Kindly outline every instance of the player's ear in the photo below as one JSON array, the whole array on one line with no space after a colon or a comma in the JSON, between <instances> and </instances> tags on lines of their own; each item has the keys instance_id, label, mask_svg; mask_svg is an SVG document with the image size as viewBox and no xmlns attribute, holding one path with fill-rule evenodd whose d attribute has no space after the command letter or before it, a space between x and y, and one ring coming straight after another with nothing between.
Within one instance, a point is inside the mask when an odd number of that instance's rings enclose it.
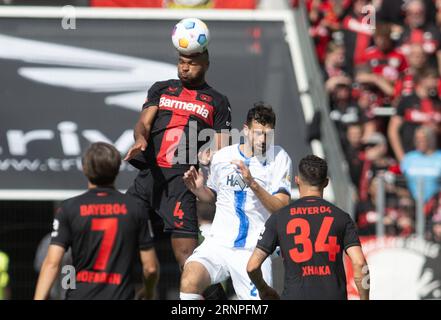
<instances>
[{"instance_id":1,"label":"player's ear","mask_svg":"<svg viewBox=\"0 0 441 320\"><path fill-rule=\"evenodd\" d=\"M296 175L294 179L296 185L299 186L300 182L299 176Z\"/></svg>"},{"instance_id":2,"label":"player's ear","mask_svg":"<svg viewBox=\"0 0 441 320\"><path fill-rule=\"evenodd\" d=\"M243 131L245 136L248 136L249 132L249 128L247 124L244 124L243 127Z\"/></svg>"}]
</instances>

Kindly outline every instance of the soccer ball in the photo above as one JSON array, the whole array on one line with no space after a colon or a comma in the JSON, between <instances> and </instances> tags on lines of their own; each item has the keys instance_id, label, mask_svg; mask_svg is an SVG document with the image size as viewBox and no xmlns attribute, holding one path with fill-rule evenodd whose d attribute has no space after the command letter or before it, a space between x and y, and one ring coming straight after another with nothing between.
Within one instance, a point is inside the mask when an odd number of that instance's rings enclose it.
<instances>
[{"instance_id":1,"label":"soccer ball","mask_svg":"<svg viewBox=\"0 0 441 320\"><path fill-rule=\"evenodd\" d=\"M199 19L195 18L188 18L182 20L176 24L173 30L172 35L172 40L173 44L177 50L181 53L186 55L190 55L204 52L209 44L210 39L210 35L209 30L207 26L204 22Z\"/></svg>"}]
</instances>

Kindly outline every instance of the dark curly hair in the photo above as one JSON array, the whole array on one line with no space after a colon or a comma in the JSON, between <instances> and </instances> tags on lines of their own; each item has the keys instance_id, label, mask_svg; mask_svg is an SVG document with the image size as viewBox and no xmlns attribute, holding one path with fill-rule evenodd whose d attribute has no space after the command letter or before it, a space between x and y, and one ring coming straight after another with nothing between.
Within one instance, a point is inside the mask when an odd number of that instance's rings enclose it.
<instances>
[{"instance_id":1,"label":"dark curly hair","mask_svg":"<svg viewBox=\"0 0 441 320\"><path fill-rule=\"evenodd\" d=\"M328 172L328 167L326 161L316 156L312 155L308 155L301 160L298 167L300 177L311 186L322 187L325 183L327 178Z\"/></svg>"}]
</instances>

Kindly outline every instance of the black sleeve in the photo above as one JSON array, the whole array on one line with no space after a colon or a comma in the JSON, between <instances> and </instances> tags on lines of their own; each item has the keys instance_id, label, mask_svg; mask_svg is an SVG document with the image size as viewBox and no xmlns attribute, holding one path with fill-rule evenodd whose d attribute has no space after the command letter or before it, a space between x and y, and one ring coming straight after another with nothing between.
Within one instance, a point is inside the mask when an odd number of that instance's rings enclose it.
<instances>
[{"instance_id":1,"label":"black sleeve","mask_svg":"<svg viewBox=\"0 0 441 320\"><path fill-rule=\"evenodd\" d=\"M264 251L269 254L272 254L275 250L278 244L277 223L277 216L274 214L270 216L270 217L267 221L264 228L261 233L256 247Z\"/></svg>"},{"instance_id":2,"label":"black sleeve","mask_svg":"<svg viewBox=\"0 0 441 320\"><path fill-rule=\"evenodd\" d=\"M147 250L152 248L153 246L153 233L151 224L148 215L144 212L143 211L141 206L137 206L138 213L137 215L139 218L138 240L139 250Z\"/></svg>"},{"instance_id":3,"label":"black sleeve","mask_svg":"<svg viewBox=\"0 0 441 320\"><path fill-rule=\"evenodd\" d=\"M407 99L405 98L401 98L396 108L397 110L396 115L401 116L399 117L404 117L405 112L407 103Z\"/></svg>"},{"instance_id":4,"label":"black sleeve","mask_svg":"<svg viewBox=\"0 0 441 320\"><path fill-rule=\"evenodd\" d=\"M148 91L147 99L146 100L143 106L143 110L148 108L149 107L154 106L158 106L159 104L161 95L163 88L167 87L167 86L166 82L157 82L152 85Z\"/></svg>"},{"instance_id":5,"label":"black sleeve","mask_svg":"<svg viewBox=\"0 0 441 320\"><path fill-rule=\"evenodd\" d=\"M434 39L437 43L437 48L436 50L437 52L441 50L441 33L438 28L434 27L433 29L433 33Z\"/></svg>"},{"instance_id":6,"label":"black sleeve","mask_svg":"<svg viewBox=\"0 0 441 320\"><path fill-rule=\"evenodd\" d=\"M53 227L51 235L51 240L50 244L58 245L63 247L67 250L70 246L72 241L71 229L69 223L66 206L62 205L57 211L53 223Z\"/></svg>"},{"instance_id":7,"label":"black sleeve","mask_svg":"<svg viewBox=\"0 0 441 320\"><path fill-rule=\"evenodd\" d=\"M349 247L356 246L361 246L361 245L358 234L357 229L353 220L347 214L347 217L345 227L343 240L344 250L346 251Z\"/></svg>"},{"instance_id":8,"label":"black sleeve","mask_svg":"<svg viewBox=\"0 0 441 320\"><path fill-rule=\"evenodd\" d=\"M224 97L219 105L216 109L214 117L214 121L213 128L216 132L220 132L222 130L226 129L231 130L231 107L227 97Z\"/></svg>"}]
</instances>

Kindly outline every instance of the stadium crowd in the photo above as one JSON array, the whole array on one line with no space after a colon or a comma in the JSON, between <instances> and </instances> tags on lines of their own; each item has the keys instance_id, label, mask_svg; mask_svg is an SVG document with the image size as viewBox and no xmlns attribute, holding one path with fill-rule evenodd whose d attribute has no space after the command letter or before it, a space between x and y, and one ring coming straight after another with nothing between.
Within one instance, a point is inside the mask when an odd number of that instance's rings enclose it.
<instances>
[{"instance_id":1,"label":"stadium crowd","mask_svg":"<svg viewBox=\"0 0 441 320\"><path fill-rule=\"evenodd\" d=\"M349 166L351 179L357 190L356 218L361 235L374 235L378 216L376 205L380 178L384 181L386 197L384 222L387 234L405 236L412 234L415 230L415 215L418 196L418 181L422 178L423 188L422 195L427 226L427 238L441 242L441 138L441 80L439 75L441 70L441 0L305 0L310 22L310 35L314 40L317 56L321 66L330 103L330 117L335 122ZM299 5L299 1L292 1L293 6Z\"/></svg>"}]
</instances>

